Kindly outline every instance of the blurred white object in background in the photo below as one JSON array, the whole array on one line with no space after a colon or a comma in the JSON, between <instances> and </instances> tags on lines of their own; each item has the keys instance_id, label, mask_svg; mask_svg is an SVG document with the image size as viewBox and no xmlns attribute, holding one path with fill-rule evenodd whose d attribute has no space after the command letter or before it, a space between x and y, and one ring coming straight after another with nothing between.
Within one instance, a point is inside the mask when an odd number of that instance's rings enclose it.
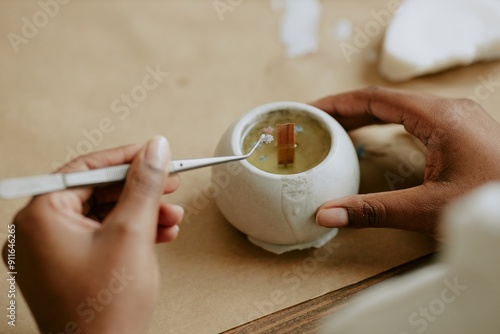
<instances>
[{"instance_id":1,"label":"blurred white object in background","mask_svg":"<svg viewBox=\"0 0 500 334\"><path fill-rule=\"evenodd\" d=\"M433 73L457 66L466 65L479 61L486 61L500 58L500 1L496 0L407 0L402 3L402 9L396 13L387 29L381 55L380 71L383 76L393 81L404 81L421 75Z\"/></svg>"},{"instance_id":2,"label":"blurred white object in background","mask_svg":"<svg viewBox=\"0 0 500 334\"><path fill-rule=\"evenodd\" d=\"M351 20L347 19L338 19L334 24L332 29L332 33L334 38L340 41L346 41L350 39L351 39L353 32L353 24Z\"/></svg>"},{"instance_id":3,"label":"blurred white object in background","mask_svg":"<svg viewBox=\"0 0 500 334\"><path fill-rule=\"evenodd\" d=\"M322 5L319 0L286 0L282 2L278 0L271 0L271 7L275 10L280 10L283 6L283 11L280 28L280 37L286 48L286 56L290 58L298 57L307 54L316 52L318 45L318 28L322 10Z\"/></svg>"},{"instance_id":4,"label":"blurred white object in background","mask_svg":"<svg viewBox=\"0 0 500 334\"><path fill-rule=\"evenodd\" d=\"M479 333L486 334L496 334L500 332L500 318L497 313L500 308L500 226L500 182L485 186L453 204L447 211L445 217L445 226L448 233L449 241L437 264L408 275L390 280L378 285L353 301L349 307L335 314L325 326L322 333L349 334L359 333L408 334L413 333L442 334L446 333L461 334Z\"/></svg>"}]
</instances>

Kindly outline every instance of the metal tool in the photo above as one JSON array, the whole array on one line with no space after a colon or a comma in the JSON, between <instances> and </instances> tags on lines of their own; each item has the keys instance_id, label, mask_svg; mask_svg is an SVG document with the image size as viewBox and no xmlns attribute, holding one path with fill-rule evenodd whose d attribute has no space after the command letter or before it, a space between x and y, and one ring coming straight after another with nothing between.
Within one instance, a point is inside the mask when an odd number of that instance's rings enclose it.
<instances>
[{"instance_id":1,"label":"metal tool","mask_svg":"<svg viewBox=\"0 0 500 334\"><path fill-rule=\"evenodd\" d=\"M20 197L37 195L50 192L58 191L72 187L93 186L115 182L123 181L130 167L129 163L110 167L78 172L53 174L0 180L0 198L9 199ZM169 173L176 173L228 162L242 160L250 157L261 143L269 144L274 138L270 135L262 134L257 142L247 154L239 156L229 156L205 158L181 160L174 160L170 162L169 169Z\"/></svg>"}]
</instances>

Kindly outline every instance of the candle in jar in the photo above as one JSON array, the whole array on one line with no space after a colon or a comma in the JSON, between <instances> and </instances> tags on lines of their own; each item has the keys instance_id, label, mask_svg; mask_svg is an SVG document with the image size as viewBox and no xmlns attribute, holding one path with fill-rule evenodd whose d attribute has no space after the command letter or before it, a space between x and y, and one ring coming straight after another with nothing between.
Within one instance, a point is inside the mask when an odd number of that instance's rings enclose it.
<instances>
[{"instance_id":1,"label":"candle in jar","mask_svg":"<svg viewBox=\"0 0 500 334\"><path fill-rule=\"evenodd\" d=\"M278 164L278 157L277 142L275 141L267 145L263 145L251 156L246 160L251 164L260 169L267 172L277 174L293 174L302 172L310 169L322 162L329 152L331 144L331 138L327 130L323 127L319 121L305 113L298 110L287 110L277 110L261 116L256 122L247 129L246 133L243 137L242 148L242 152L248 152L258 140L262 133L276 135L276 127L278 124L291 123L295 123L295 157L293 163L283 164Z\"/></svg>"}]
</instances>

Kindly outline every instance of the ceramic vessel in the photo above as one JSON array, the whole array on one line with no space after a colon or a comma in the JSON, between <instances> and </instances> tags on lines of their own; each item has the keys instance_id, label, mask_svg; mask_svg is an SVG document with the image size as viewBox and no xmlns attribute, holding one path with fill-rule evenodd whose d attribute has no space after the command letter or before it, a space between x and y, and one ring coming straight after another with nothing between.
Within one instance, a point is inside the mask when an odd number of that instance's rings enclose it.
<instances>
[{"instance_id":1,"label":"ceramic vessel","mask_svg":"<svg viewBox=\"0 0 500 334\"><path fill-rule=\"evenodd\" d=\"M319 206L329 200L357 193L359 185L359 166L356 151L348 135L338 122L329 115L313 106L296 102L274 102L254 108L234 123L225 133L218 144L215 156L234 155L242 155L242 142L248 132L257 122L270 113L280 110L288 110L293 113L306 114L317 121L328 132L331 142L326 157L318 164L310 169L300 173L284 175L266 172L256 167L245 160L219 165L212 167L212 183L218 187L216 202L223 215L235 227L246 235L251 242L271 252L282 253L291 250L322 246L337 234L337 230L320 227L315 222L315 214Z\"/></svg>"}]
</instances>

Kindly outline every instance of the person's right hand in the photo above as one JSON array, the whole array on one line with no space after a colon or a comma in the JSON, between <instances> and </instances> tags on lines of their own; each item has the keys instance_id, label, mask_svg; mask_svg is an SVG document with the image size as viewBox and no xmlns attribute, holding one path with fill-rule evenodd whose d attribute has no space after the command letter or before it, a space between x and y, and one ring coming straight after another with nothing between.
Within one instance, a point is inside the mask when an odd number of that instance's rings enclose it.
<instances>
[{"instance_id":1,"label":"person's right hand","mask_svg":"<svg viewBox=\"0 0 500 334\"><path fill-rule=\"evenodd\" d=\"M447 203L486 182L500 179L500 125L475 102L465 99L456 100L400 90L374 87L320 99L312 104L333 116L347 131L371 124L388 123L402 124L408 132L417 137L427 147L424 180L422 185L408 189L344 197L327 202L318 209L316 218L319 225L327 227L351 227L355 228L372 227L394 228L422 232L436 236L438 232L438 221L441 210Z\"/></svg>"},{"instance_id":2,"label":"person's right hand","mask_svg":"<svg viewBox=\"0 0 500 334\"><path fill-rule=\"evenodd\" d=\"M78 158L59 169L60 173L76 172L130 163L125 183L96 188L88 187L76 187L36 196L15 216L13 223L8 225L15 235L15 263L16 279L41 331L45 333L146 333L160 289L160 272L154 243L173 241L177 237L179 224L183 216L183 208L161 201L161 196L177 189L179 182L178 177L169 175L170 150L167 138L156 137L145 145L130 145L93 153ZM12 248L6 243L4 247L4 262L9 265L7 253L12 254Z\"/></svg>"}]
</instances>

